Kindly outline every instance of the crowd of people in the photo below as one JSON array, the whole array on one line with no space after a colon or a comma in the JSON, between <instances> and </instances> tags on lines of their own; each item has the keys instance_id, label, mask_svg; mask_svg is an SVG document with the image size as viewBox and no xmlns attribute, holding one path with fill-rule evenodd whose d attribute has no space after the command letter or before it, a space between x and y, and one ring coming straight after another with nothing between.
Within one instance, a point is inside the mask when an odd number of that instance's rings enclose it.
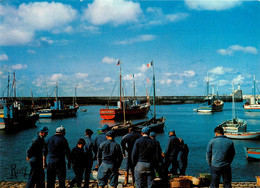
<instances>
[{"instance_id":1,"label":"crowd of people","mask_svg":"<svg viewBox=\"0 0 260 188\"><path fill-rule=\"evenodd\" d=\"M97 173L98 185L100 188L104 187L109 183L111 187L117 187L120 167L124 157L127 158L125 173L125 180L124 185L128 184L129 170L131 171L132 178L132 182L137 188L146 187L152 187L156 174L162 179L167 187L169 174L176 175L184 175L187 167L189 149L182 139L177 137L173 128L168 132L169 136L164 153L159 143L156 139L156 133L150 131L149 127L144 127L141 132L137 132L134 127L129 127L129 133L123 137L120 144L115 141L115 132L107 125L102 126L102 133L97 136L94 140L91 138L94 132L90 129L85 129L85 137L78 140L76 145L71 151L65 137L66 131L63 126L57 128L56 133L45 141L45 138L49 131L47 127L40 128L38 136L32 143L27 151L27 159L30 163L31 169L27 185L28 188L36 187L45 187L45 176L44 169L47 169L47 188L54 188L57 175L60 188L65 188L66 170L72 167L75 177L69 181L70 187L80 187L84 178L84 187L88 188L94 160L98 161L97 162L98 175ZM227 188L231 182L231 170L230 165L235 154L234 149L233 142L226 138L222 129L216 128L214 131L216 137L209 142L206 158L213 176L213 180L212 187L218 187L221 174ZM171 171L168 170L171 165Z\"/></svg>"}]
</instances>

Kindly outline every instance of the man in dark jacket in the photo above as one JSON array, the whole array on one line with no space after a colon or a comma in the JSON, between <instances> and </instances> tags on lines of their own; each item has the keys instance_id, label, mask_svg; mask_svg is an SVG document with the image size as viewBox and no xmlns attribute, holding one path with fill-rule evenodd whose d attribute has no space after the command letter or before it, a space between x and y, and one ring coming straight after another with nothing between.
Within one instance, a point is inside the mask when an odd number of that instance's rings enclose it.
<instances>
[{"instance_id":1,"label":"man in dark jacket","mask_svg":"<svg viewBox=\"0 0 260 188\"><path fill-rule=\"evenodd\" d=\"M83 148L86 143L84 139L82 138L81 137L78 141L76 146L72 149L71 154L71 158L70 163L71 161L72 166L75 176L70 182L70 187L73 187L76 182L77 186L77 187L81 187L82 179L83 179L84 167L85 157L84 148Z\"/></svg>"},{"instance_id":2,"label":"man in dark jacket","mask_svg":"<svg viewBox=\"0 0 260 188\"><path fill-rule=\"evenodd\" d=\"M179 138L180 142L180 150L178 154L178 158L177 158L179 166L180 174L181 175L185 175L186 170L188 163L188 157L189 149L188 147L181 138Z\"/></svg>"},{"instance_id":3,"label":"man in dark jacket","mask_svg":"<svg viewBox=\"0 0 260 188\"><path fill-rule=\"evenodd\" d=\"M134 127L130 127L129 129L129 133L123 137L121 143L123 154L124 157L126 157L126 150L128 155L127 158L127 160L125 176L125 180L124 185L128 184L129 169L131 170L132 176L132 184L133 186L135 182L134 171L134 167L132 163L131 156L133 147L136 140L141 137L141 135L138 131L137 133Z\"/></svg>"},{"instance_id":4,"label":"man in dark jacket","mask_svg":"<svg viewBox=\"0 0 260 188\"><path fill-rule=\"evenodd\" d=\"M32 143L27 151L27 156L26 160L30 162L31 169L27 185L27 188L34 188L35 186L35 184L37 188L44 188L45 186L45 178L43 166L43 151L45 146L45 142L44 138L47 136L49 129L46 127L41 127L40 126L38 135L37 137Z\"/></svg>"},{"instance_id":5,"label":"man in dark jacket","mask_svg":"<svg viewBox=\"0 0 260 188\"><path fill-rule=\"evenodd\" d=\"M146 178L147 186L149 188L151 188L153 184L154 176L154 169L155 163L158 163L158 155L156 151L156 149L157 145L155 141L149 137L150 130L147 126L142 129L142 137L136 140L136 141L134 145L131 157L132 159L133 164L135 167L136 188L140 188L143 187L143 184Z\"/></svg>"},{"instance_id":6,"label":"man in dark jacket","mask_svg":"<svg viewBox=\"0 0 260 188\"><path fill-rule=\"evenodd\" d=\"M177 138L174 130L172 128L169 132L169 137L164 154L165 154L165 167L164 171L165 175L164 178L168 179L168 169L170 165L172 165L172 169L171 171L172 175L177 175L177 171L178 165L177 159L178 153L180 149L180 142L178 138Z\"/></svg>"},{"instance_id":7,"label":"man in dark jacket","mask_svg":"<svg viewBox=\"0 0 260 188\"><path fill-rule=\"evenodd\" d=\"M58 176L60 188L65 188L66 170L66 165L65 156L67 157L68 163L69 165L70 163L70 149L67 141L65 137L64 137L66 133L65 128L63 126L56 128L56 134L49 138L46 142L47 147L46 148L44 152L44 163L46 163L46 155L47 157L48 164L47 173L47 188L53 188L55 187L55 183L56 175ZM70 168L70 166L67 167Z\"/></svg>"},{"instance_id":8,"label":"man in dark jacket","mask_svg":"<svg viewBox=\"0 0 260 188\"><path fill-rule=\"evenodd\" d=\"M90 129L86 129L85 132L85 139L86 143L84 147L85 157L84 169L85 173L85 181L84 188L89 188L89 185L90 175L92 171L93 161L93 152L94 142L91 138L93 131Z\"/></svg>"},{"instance_id":9,"label":"man in dark jacket","mask_svg":"<svg viewBox=\"0 0 260 188\"><path fill-rule=\"evenodd\" d=\"M219 187L219 182L222 175L223 180L223 184L225 188L227 188L231 187L232 175L231 170L231 166L230 166L234 158L235 154L235 150L233 142L225 136L224 137L224 132L223 128L218 126L214 130L215 136L216 137L209 141L207 148L206 155L206 159L208 164L210 168L211 178L211 186L212 188Z\"/></svg>"},{"instance_id":10,"label":"man in dark jacket","mask_svg":"<svg viewBox=\"0 0 260 188\"><path fill-rule=\"evenodd\" d=\"M93 149L95 155L96 156L94 157L96 161L97 153L98 149L100 144L105 141L107 140L106 135L106 134L110 129L110 128L106 123L101 129L102 132L95 138Z\"/></svg>"},{"instance_id":11,"label":"man in dark jacket","mask_svg":"<svg viewBox=\"0 0 260 188\"><path fill-rule=\"evenodd\" d=\"M119 175L118 171L123 159L123 157L120 145L114 140L115 134L113 130L106 133L107 141L101 143L98 149L97 157L97 161L99 166L98 175L98 180L99 188L105 187L108 183L108 179L110 179L110 183L109 184L113 187L117 187L118 183L118 175Z\"/></svg>"},{"instance_id":12,"label":"man in dark jacket","mask_svg":"<svg viewBox=\"0 0 260 188\"><path fill-rule=\"evenodd\" d=\"M151 138L155 140L157 146L156 148L156 152L158 155L158 163L155 163L155 169L158 174L160 178L163 178L163 162L164 154L163 154L161 146L159 141L157 140L156 139L156 134L155 132L151 132L150 135Z\"/></svg>"}]
</instances>

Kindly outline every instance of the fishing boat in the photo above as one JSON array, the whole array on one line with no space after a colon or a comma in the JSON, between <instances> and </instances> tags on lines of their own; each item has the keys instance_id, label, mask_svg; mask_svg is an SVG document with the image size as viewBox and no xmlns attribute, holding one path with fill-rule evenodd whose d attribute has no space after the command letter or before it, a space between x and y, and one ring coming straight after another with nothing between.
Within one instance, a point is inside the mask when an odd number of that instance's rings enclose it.
<instances>
[{"instance_id":1,"label":"fishing boat","mask_svg":"<svg viewBox=\"0 0 260 188\"><path fill-rule=\"evenodd\" d=\"M218 93L218 88L217 91L217 95L214 94L214 90L214 86L212 86L213 89L212 94L209 94L209 78L207 73L207 94L205 99L205 103L204 103L196 109L193 111L196 111L202 113L206 113L217 112L222 111L224 106L224 102L219 98Z\"/></svg>"},{"instance_id":2,"label":"fishing boat","mask_svg":"<svg viewBox=\"0 0 260 188\"><path fill-rule=\"evenodd\" d=\"M234 83L233 81L233 85L232 100L232 119L224 121L224 122L219 125L221 127L224 129L224 133L231 133L246 132L247 130L247 122L243 120L236 117L235 105L234 92Z\"/></svg>"},{"instance_id":3,"label":"fishing boat","mask_svg":"<svg viewBox=\"0 0 260 188\"><path fill-rule=\"evenodd\" d=\"M260 148L251 148L245 147L244 150L245 148L246 158L249 160L253 159L256 160L260 160Z\"/></svg>"},{"instance_id":4,"label":"fishing boat","mask_svg":"<svg viewBox=\"0 0 260 188\"><path fill-rule=\"evenodd\" d=\"M120 95L119 100L117 103L117 108L110 108L108 105L104 108L100 109L100 117L105 120L123 120L124 118L127 120L132 119L136 119L145 118L147 115L150 109L150 104L148 103L141 104L140 101L134 99L132 102L130 99L124 100L122 98L122 79L121 68L121 64L120 59L117 64L118 65L120 66L120 72L119 76L120 84ZM125 107L125 111L123 113L123 106ZM135 92L135 88L134 86L134 90Z\"/></svg>"},{"instance_id":5,"label":"fishing boat","mask_svg":"<svg viewBox=\"0 0 260 188\"><path fill-rule=\"evenodd\" d=\"M58 100L58 84L56 84L55 91L55 97L54 106L49 107L51 108L44 109L40 109L38 110L38 114L40 118L59 118L70 117L74 117L77 115L77 111L79 107L77 104L73 106L65 106L63 103L63 101Z\"/></svg>"},{"instance_id":6,"label":"fishing boat","mask_svg":"<svg viewBox=\"0 0 260 188\"><path fill-rule=\"evenodd\" d=\"M253 96L249 99L247 99L247 101L243 106L244 110L250 112L260 112L260 103L257 97L256 96L256 83L255 76L254 74L253 89Z\"/></svg>"},{"instance_id":7,"label":"fishing boat","mask_svg":"<svg viewBox=\"0 0 260 188\"><path fill-rule=\"evenodd\" d=\"M232 139L250 140L251 139L260 139L260 132L251 132L247 131L249 132L228 132L224 133L225 136Z\"/></svg>"},{"instance_id":8,"label":"fishing boat","mask_svg":"<svg viewBox=\"0 0 260 188\"><path fill-rule=\"evenodd\" d=\"M124 124L112 126L112 128L116 133L116 135L123 135L128 133L128 128L131 127L135 127L137 131L141 131L143 127L149 127L150 129L150 131L158 133L164 132L165 124L166 119L162 117L160 118L156 118L155 98L156 93L155 92L155 78L153 61L146 66L148 67L153 66L153 112L153 116L151 119L144 121L143 121L136 123L133 124L132 122L125 122L125 120L124 119Z\"/></svg>"},{"instance_id":9,"label":"fishing boat","mask_svg":"<svg viewBox=\"0 0 260 188\"><path fill-rule=\"evenodd\" d=\"M37 113L34 112L34 109L31 108L31 106L25 106L22 101L17 100L16 95L16 87L15 83L16 83L15 77L15 73L13 73L13 83L12 85L13 97L9 97L9 74L8 77L8 91L7 98L2 100L1 101L1 105L3 106L3 110L1 114L0 129L5 129L3 130L11 131L23 129L33 127L35 126L35 124L39 117Z\"/></svg>"},{"instance_id":10,"label":"fishing boat","mask_svg":"<svg viewBox=\"0 0 260 188\"><path fill-rule=\"evenodd\" d=\"M142 121L137 123L133 123L130 121L129 121L124 124L120 124L111 126L111 128L115 133L116 136L120 136L124 135L128 133L128 128L133 127L134 127L136 131L141 132L142 128L147 127L149 127L151 132L161 133L164 132L165 122L166 119L164 118L156 119L154 120L153 118L146 121Z\"/></svg>"}]
</instances>

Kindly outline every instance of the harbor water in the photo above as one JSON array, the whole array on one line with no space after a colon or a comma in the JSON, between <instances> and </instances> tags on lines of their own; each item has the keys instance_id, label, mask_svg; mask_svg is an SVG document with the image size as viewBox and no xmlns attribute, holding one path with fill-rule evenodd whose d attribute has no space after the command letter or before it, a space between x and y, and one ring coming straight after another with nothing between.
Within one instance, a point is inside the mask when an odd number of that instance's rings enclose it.
<instances>
[{"instance_id":1,"label":"harbor water","mask_svg":"<svg viewBox=\"0 0 260 188\"><path fill-rule=\"evenodd\" d=\"M173 128L176 132L177 137L181 137L189 147L188 167L186 173L189 175L196 176L200 173L209 173L209 168L205 159L207 143L214 137L214 128L225 120L232 118L232 103L225 103L223 111L210 114L199 114L192 110L198 107L198 104L170 105L164 105L156 106L157 117L166 117L166 125L165 132L157 135L157 141L158 139L164 152L167 143L168 135L168 131ZM27 181L28 175L30 168L26 158L26 151L32 140L37 134L37 127L29 129L11 133L0 130L0 179L6 181ZM57 127L63 125L66 129L66 137L69 143L71 149L76 145L77 141L80 137L84 137L84 132L87 127L94 131L93 139L96 137L98 128L105 124L113 124L116 122L102 120L99 116L99 110L104 106L94 105L92 106L82 106L79 108L86 109L87 107L87 112L78 111L78 116L73 118L55 119L57 120L47 119L41 119L35 124L38 126L45 126L49 128L49 134L46 139L54 134ZM233 181L242 182L255 181L255 176L260 176L260 162L254 161L247 161L245 154L244 147L260 147L260 140L233 140L235 146L236 154L232 166ZM260 112L245 112L242 107L243 103L236 103L236 113L239 118L248 122L248 131L260 131ZM67 171L67 180L73 177L73 172L71 169ZM116 141L120 143L122 137L116 137ZM121 167L123 169L125 166L125 158Z\"/></svg>"}]
</instances>

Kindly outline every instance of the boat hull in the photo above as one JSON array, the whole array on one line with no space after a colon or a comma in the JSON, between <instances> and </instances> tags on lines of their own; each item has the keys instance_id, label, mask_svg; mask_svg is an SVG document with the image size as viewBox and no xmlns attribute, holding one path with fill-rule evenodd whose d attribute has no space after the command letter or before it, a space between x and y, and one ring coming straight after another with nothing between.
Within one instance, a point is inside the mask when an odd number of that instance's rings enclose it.
<instances>
[{"instance_id":1,"label":"boat hull","mask_svg":"<svg viewBox=\"0 0 260 188\"><path fill-rule=\"evenodd\" d=\"M214 101L212 105L212 111L215 112L223 111L224 103L224 102L219 100L215 101ZM216 101L220 101L218 102Z\"/></svg>"},{"instance_id":2,"label":"boat hull","mask_svg":"<svg viewBox=\"0 0 260 188\"><path fill-rule=\"evenodd\" d=\"M112 109L106 108L104 109L100 109L100 117L105 120L123 120L124 118L124 111L121 109ZM143 107L128 109L125 110L125 119L127 120L132 119L145 118L149 112L150 106L146 106L148 107Z\"/></svg>"},{"instance_id":3,"label":"boat hull","mask_svg":"<svg viewBox=\"0 0 260 188\"><path fill-rule=\"evenodd\" d=\"M259 104L251 105L245 105L247 104L243 105L244 110L250 112L260 112L260 105Z\"/></svg>"},{"instance_id":4,"label":"boat hull","mask_svg":"<svg viewBox=\"0 0 260 188\"><path fill-rule=\"evenodd\" d=\"M241 139L245 140L250 139L259 139L260 137L260 132L242 132L238 133L225 133L225 136L232 139Z\"/></svg>"},{"instance_id":5,"label":"boat hull","mask_svg":"<svg viewBox=\"0 0 260 188\"><path fill-rule=\"evenodd\" d=\"M78 108L71 108L67 109L56 109L58 110L52 109L43 109L38 111L39 117L42 118L59 118L70 117L74 117L78 114L77 113Z\"/></svg>"},{"instance_id":6,"label":"boat hull","mask_svg":"<svg viewBox=\"0 0 260 188\"><path fill-rule=\"evenodd\" d=\"M17 130L24 129L28 128L35 127L36 122L39 118L38 114L33 114L27 117L11 118L3 118L4 120L5 125L4 129L8 131L11 130Z\"/></svg>"},{"instance_id":7,"label":"boat hull","mask_svg":"<svg viewBox=\"0 0 260 188\"><path fill-rule=\"evenodd\" d=\"M128 128L131 127L135 127L136 129L136 131L140 131L145 127L149 127L151 132L161 133L164 132L165 124L165 119L163 118L159 118L161 119L156 119L154 122L153 119L151 119L147 121L143 121L138 123L132 124L133 123L128 123L125 125L116 125L112 127L112 131L113 129L116 135L116 136L120 136L124 135L128 133Z\"/></svg>"},{"instance_id":8,"label":"boat hull","mask_svg":"<svg viewBox=\"0 0 260 188\"><path fill-rule=\"evenodd\" d=\"M247 159L260 160L260 148L246 148L245 146L245 151Z\"/></svg>"}]
</instances>

